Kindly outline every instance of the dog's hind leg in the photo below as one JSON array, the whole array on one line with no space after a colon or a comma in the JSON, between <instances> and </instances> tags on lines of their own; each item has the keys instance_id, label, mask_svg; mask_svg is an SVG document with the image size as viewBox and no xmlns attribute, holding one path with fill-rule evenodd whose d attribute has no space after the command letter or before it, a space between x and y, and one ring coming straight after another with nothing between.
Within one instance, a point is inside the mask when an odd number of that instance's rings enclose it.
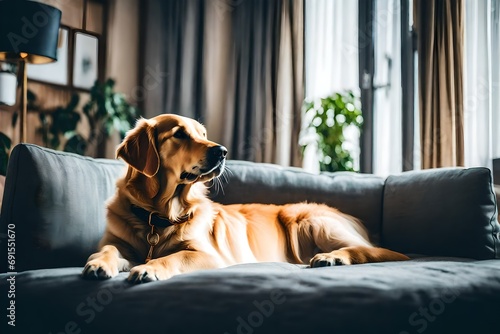
<instances>
[{"instance_id":1,"label":"dog's hind leg","mask_svg":"<svg viewBox=\"0 0 500 334\"><path fill-rule=\"evenodd\" d=\"M344 247L327 253L317 253L310 261L310 267L319 267L341 265L359 264L375 262L398 261L402 261L409 260L409 258L403 254L382 248L361 246L352 246L348 247Z\"/></svg>"},{"instance_id":2,"label":"dog's hind leg","mask_svg":"<svg viewBox=\"0 0 500 334\"><path fill-rule=\"evenodd\" d=\"M286 207L280 214L280 220L288 231L292 258L297 262L309 263L311 267L358 264L372 262L379 262L408 260L409 258L402 254L382 248L374 247L370 242L366 230L358 219L323 205L317 205L311 209L311 204L298 204Z\"/></svg>"}]
</instances>

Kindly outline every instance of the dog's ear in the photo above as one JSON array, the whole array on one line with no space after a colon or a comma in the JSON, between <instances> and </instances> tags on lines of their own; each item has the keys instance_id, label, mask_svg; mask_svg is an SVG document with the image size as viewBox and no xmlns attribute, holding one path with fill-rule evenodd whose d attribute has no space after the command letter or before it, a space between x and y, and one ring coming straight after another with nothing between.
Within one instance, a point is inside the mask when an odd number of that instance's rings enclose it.
<instances>
[{"instance_id":1,"label":"dog's ear","mask_svg":"<svg viewBox=\"0 0 500 334\"><path fill-rule=\"evenodd\" d=\"M122 159L139 172L150 178L156 175L160 167L160 160L156 142L155 127L149 124L147 120L142 119L137 122L136 127L127 133L126 137L118 147L116 153L116 157Z\"/></svg>"}]
</instances>

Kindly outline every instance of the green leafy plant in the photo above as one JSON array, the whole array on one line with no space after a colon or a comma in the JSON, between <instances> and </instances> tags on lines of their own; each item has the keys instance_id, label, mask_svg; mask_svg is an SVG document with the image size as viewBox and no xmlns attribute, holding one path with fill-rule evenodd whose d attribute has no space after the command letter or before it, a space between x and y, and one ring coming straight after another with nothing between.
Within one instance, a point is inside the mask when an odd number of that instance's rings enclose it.
<instances>
[{"instance_id":1,"label":"green leafy plant","mask_svg":"<svg viewBox=\"0 0 500 334\"><path fill-rule=\"evenodd\" d=\"M80 100L79 95L74 94L66 106L57 107L56 109L50 112L40 112L39 117L42 125L39 129L39 133L41 134L45 146L55 149L60 149L63 142L62 140L64 137L69 141L73 137L79 135L76 131L77 125L81 118L80 114L76 110ZM83 154L85 150L84 146L82 152L77 153ZM33 104L36 100L36 97L33 97ZM67 141L64 147L65 152L66 151Z\"/></svg>"},{"instance_id":2,"label":"green leafy plant","mask_svg":"<svg viewBox=\"0 0 500 334\"><path fill-rule=\"evenodd\" d=\"M52 111L40 111L40 120L42 125L39 130L45 146L55 149L76 153L84 155L90 145L108 137L115 131L118 131L123 139L125 134L134 124L138 115L138 110L127 102L123 94L114 91L115 80L109 79L103 83L96 82L90 91L90 98L88 102L84 104L82 114L76 110L80 101L79 95L74 94L69 102L66 106L59 107ZM83 135L76 130L83 114L89 125L89 132L87 136ZM31 98L32 109L37 109L36 104L36 97Z\"/></svg>"},{"instance_id":3,"label":"green leafy plant","mask_svg":"<svg viewBox=\"0 0 500 334\"><path fill-rule=\"evenodd\" d=\"M6 175L7 171L8 162L10 149L11 147L11 139L6 135L2 132L0 132L0 175Z\"/></svg>"},{"instance_id":4,"label":"green leafy plant","mask_svg":"<svg viewBox=\"0 0 500 334\"><path fill-rule=\"evenodd\" d=\"M102 83L96 82L90 91L90 100L83 106L83 114L86 116L90 126L89 142L95 141L100 131L103 131L106 136L112 135L113 131L118 131L123 139L124 135L134 124L138 115L138 110L127 102L124 95L114 91L115 81L109 78L106 82Z\"/></svg>"},{"instance_id":5,"label":"green leafy plant","mask_svg":"<svg viewBox=\"0 0 500 334\"><path fill-rule=\"evenodd\" d=\"M352 157L350 152L346 149L344 131L349 126L355 126L360 130L363 122L359 99L351 90L344 93L335 93L330 96L314 101L305 101L306 119L310 120L307 130L315 138L314 142L317 146L320 166L320 171L355 171ZM313 142L303 145L304 149Z\"/></svg>"}]
</instances>

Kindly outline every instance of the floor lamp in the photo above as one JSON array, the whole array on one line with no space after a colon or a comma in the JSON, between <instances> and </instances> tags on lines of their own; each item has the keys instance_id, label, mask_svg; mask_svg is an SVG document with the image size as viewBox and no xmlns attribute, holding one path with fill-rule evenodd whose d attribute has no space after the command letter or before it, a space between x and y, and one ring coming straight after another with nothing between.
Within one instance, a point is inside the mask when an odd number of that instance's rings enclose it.
<instances>
[{"instance_id":1,"label":"floor lamp","mask_svg":"<svg viewBox=\"0 0 500 334\"><path fill-rule=\"evenodd\" d=\"M4 0L0 2L0 61L17 62L23 79L21 85L20 140L22 142L26 142L27 102L27 63L36 64L46 64L57 60L57 48L61 15L61 11L53 7L36 2L24 0Z\"/></svg>"}]
</instances>

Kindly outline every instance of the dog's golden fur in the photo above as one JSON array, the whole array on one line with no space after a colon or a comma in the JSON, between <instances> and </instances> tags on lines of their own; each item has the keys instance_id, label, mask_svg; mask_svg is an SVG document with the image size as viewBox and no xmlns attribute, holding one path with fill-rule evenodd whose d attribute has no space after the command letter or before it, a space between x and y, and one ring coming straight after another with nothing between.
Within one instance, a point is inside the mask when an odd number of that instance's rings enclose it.
<instances>
[{"instance_id":1,"label":"dog's golden fur","mask_svg":"<svg viewBox=\"0 0 500 334\"><path fill-rule=\"evenodd\" d=\"M381 248L376 248L369 242L367 233L361 223L355 218L322 204L300 203L281 206L260 204L230 205L225 206L211 201L206 196L206 182L220 175L224 169L226 149L207 139L205 128L196 121L176 115L161 115L149 120L143 119L128 134L117 150L117 155L129 164L127 174L117 181L117 191L107 204L107 227L98 252L90 256L82 274L87 278L109 278L115 276L121 271L130 271L128 280L136 283L167 279L175 275L200 269L219 268L240 263L267 261L284 261L294 263L309 263L311 267L372 262L404 260L408 259L405 255ZM188 220L165 228L154 228L160 237L159 242L153 249L152 260L144 263L150 247L147 241L147 236L151 229L147 222L137 217L130 209L134 205L175 222L187 215Z\"/></svg>"}]
</instances>

